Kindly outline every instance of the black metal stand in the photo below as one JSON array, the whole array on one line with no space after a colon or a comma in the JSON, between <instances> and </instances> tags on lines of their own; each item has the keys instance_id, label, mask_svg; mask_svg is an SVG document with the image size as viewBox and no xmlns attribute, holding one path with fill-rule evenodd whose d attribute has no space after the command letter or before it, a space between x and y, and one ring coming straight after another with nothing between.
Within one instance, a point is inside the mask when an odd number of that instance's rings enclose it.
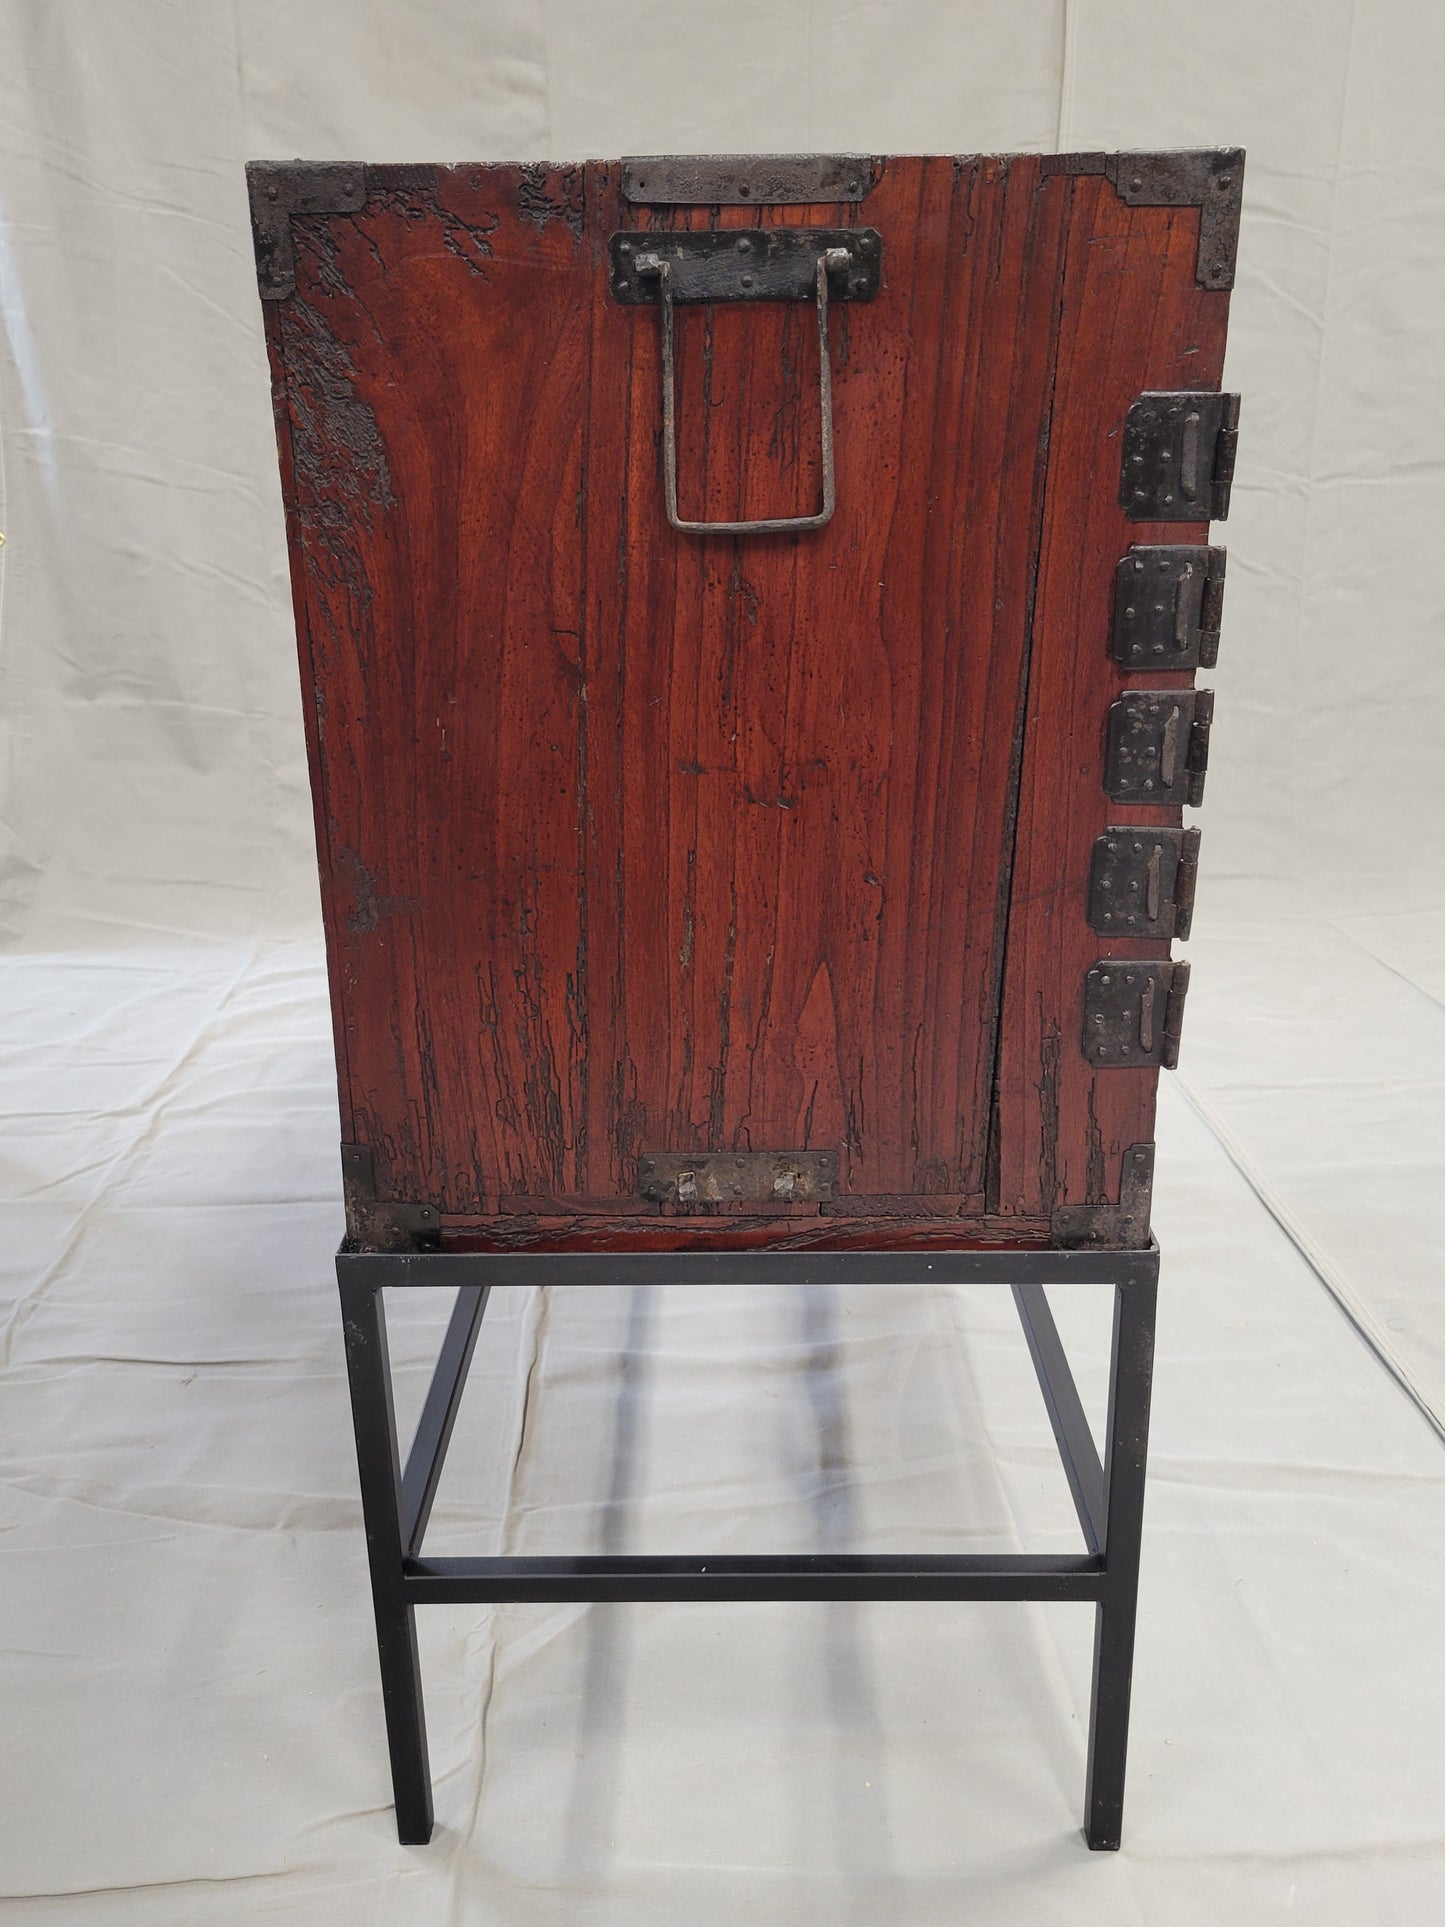
<instances>
[{"instance_id":1,"label":"black metal stand","mask_svg":"<svg viewBox=\"0 0 1445 1927\"><path fill-rule=\"evenodd\" d=\"M1145 1250L627 1253L611 1254L338 1253L337 1264L399 1836L402 1843L425 1843L432 1833L433 1812L414 1614L417 1604L448 1602L860 1600L1085 1600L1095 1602L1096 1617L1084 1832L1094 1850L1120 1845L1155 1323L1158 1247ZM1010 1283L1086 1543L1081 1555L733 1555L423 1558L422 1543L488 1295L495 1285L621 1286L639 1284ZM452 1285L455 1307L404 1471L400 1462L387 1350L382 1288ZM1102 1464L1045 1296L1046 1284L1111 1283L1115 1289L1107 1432Z\"/></svg>"}]
</instances>

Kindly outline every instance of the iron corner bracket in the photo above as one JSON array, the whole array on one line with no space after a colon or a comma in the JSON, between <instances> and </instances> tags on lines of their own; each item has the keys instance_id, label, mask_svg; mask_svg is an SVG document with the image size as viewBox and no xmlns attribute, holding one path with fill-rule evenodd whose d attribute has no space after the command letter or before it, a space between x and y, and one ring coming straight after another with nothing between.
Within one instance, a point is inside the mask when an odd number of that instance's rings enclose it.
<instances>
[{"instance_id":1,"label":"iron corner bracket","mask_svg":"<svg viewBox=\"0 0 1445 1927\"><path fill-rule=\"evenodd\" d=\"M1240 148L1066 154L1046 158L1045 173L1105 175L1125 204L1139 206L1198 206L1200 214L1195 280L1206 289L1224 291L1234 286L1245 155Z\"/></svg>"},{"instance_id":2,"label":"iron corner bracket","mask_svg":"<svg viewBox=\"0 0 1445 1927\"><path fill-rule=\"evenodd\" d=\"M359 212L366 200L366 167L348 163L297 163L250 162L246 170L259 291L262 301L287 299L295 292L295 258L290 219L295 214L350 213Z\"/></svg>"},{"instance_id":3,"label":"iron corner bracket","mask_svg":"<svg viewBox=\"0 0 1445 1927\"><path fill-rule=\"evenodd\" d=\"M1149 1246L1155 1148L1151 1142L1133 1145L1125 1154L1122 1162L1119 1201L1060 1206L1052 1214L1050 1243L1057 1248L1074 1249L1092 1246L1122 1249L1141 1249Z\"/></svg>"},{"instance_id":4,"label":"iron corner bracket","mask_svg":"<svg viewBox=\"0 0 1445 1927\"><path fill-rule=\"evenodd\" d=\"M341 1150L347 1250L367 1252L415 1252L440 1249L440 1214L434 1205L376 1199L374 1155L367 1145L342 1142Z\"/></svg>"}]
</instances>

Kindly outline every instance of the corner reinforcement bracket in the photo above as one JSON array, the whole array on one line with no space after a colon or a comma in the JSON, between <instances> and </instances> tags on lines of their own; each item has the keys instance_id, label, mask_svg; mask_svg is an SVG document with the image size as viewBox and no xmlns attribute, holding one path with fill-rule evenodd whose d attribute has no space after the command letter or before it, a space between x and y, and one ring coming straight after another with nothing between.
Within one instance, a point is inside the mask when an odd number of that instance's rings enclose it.
<instances>
[{"instance_id":1,"label":"corner reinforcement bracket","mask_svg":"<svg viewBox=\"0 0 1445 1927\"><path fill-rule=\"evenodd\" d=\"M290 219L296 214L359 212L366 200L365 167L357 163L281 163L251 162L246 169L259 290L262 301L288 299L295 291L295 258Z\"/></svg>"},{"instance_id":2,"label":"corner reinforcement bracket","mask_svg":"<svg viewBox=\"0 0 1445 1927\"><path fill-rule=\"evenodd\" d=\"M1054 1210L1051 1221L1051 1244L1063 1248L1098 1246L1113 1248L1143 1248L1149 1243L1155 1148L1151 1142L1133 1145L1122 1160L1119 1201L1061 1206Z\"/></svg>"},{"instance_id":3,"label":"corner reinforcement bracket","mask_svg":"<svg viewBox=\"0 0 1445 1927\"><path fill-rule=\"evenodd\" d=\"M376 1199L374 1155L367 1145L342 1142L341 1154L348 1249L367 1252L423 1251L440 1247L440 1214L434 1205Z\"/></svg>"},{"instance_id":4,"label":"corner reinforcement bracket","mask_svg":"<svg viewBox=\"0 0 1445 1927\"><path fill-rule=\"evenodd\" d=\"M1108 155L1104 171L1121 199L1130 205L1197 206L1201 210L1195 276L1199 285L1212 290L1227 290L1234 285L1245 154L1241 148L1127 152Z\"/></svg>"}]
</instances>

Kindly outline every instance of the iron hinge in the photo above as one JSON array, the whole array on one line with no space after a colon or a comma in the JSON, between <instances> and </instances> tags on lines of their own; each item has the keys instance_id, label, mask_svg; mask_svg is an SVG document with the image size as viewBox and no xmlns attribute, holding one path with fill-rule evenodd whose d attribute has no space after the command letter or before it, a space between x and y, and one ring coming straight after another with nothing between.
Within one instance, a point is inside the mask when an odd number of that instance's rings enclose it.
<instances>
[{"instance_id":1,"label":"iron hinge","mask_svg":"<svg viewBox=\"0 0 1445 1927\"><path fill-rule=\"evenodd\" d=\"M1207 521L1227 518L1237 445L1239 395L1214 391L1146 391L1131 404L1124 423L1119 502L1132 521Z\"/></svg>"},{"instance_id":2,"label":"iron hinge","mask_svg":"<svg viewBox=\"0 0 1445 1927\"><path fill-rule=\"evenodd\" d=\"M398 1251L436 1249L440 1243L440 1215L437 1208L427 1204L377 1199L374 1158L369 1147L356 1143L342 1143L341 1154L348 1247L362 1251Z\"/></svg>"},{"instance_id":3,"label":"iron hinge","mask_svg":"<svg viewBox=\"0 0 1445 1927\"><path fill-rule=\"evenodd\" d=\"M1090 1062L1100 1068L1135 1068L1157 1064L1172 1069L1177 1065L1184 1004L1189 980L1188 962L1105 958L1091 968L1086 978L1082 1048Z\"/></svg>"},{"instance_id":4,"label":"iron hinge","mask_svg":"<svg viewBox=\"0 0 1445 1927\"><path fill-rule=\"evenodd\" d=\"M1197 808L1203 798L1214 697L1210 690L1141 690L1124 692L1109 708L1104 788L1114 801L1163 806L1187 804Z\"/></svg>"},{"instance_id":5,"label":"iron hinge","mask_svg":"<svg viewBox=\"0 0 1445 1927\"><path fill-rule=\"evenodd\" d=\"M265 301L289 298L295 291L295 258L290 219L294 214L355 213L363 207L366 197L366 168L358 164L252 163L246 169L260 297Z\"/></svg>"},{"instance_id":6,"label":"iron hinge","mask_svg":"<svg viewBox=\"0 0 1445 1927\"><path fill-rule=\"evenodd\" d=\"M1119 1201L1056 1207L1051 1216L1051 1245L1062 1248L1079 1248L1094 1245L1117 1249L1143 1249L1149 1244L1155 1150L1152 1143L1133 1145L1122 1160Z\"/></svg>"},{"instance_id":7,"label":"iron hinge","mask_svg":"<svg viewBox=\"0 0 1445 1927\"><path fill-rule=\"evenodd\" d=\"M821 204L860 201L882 175L882 165L860 155L703 155L628 157L621 162L622 196L631 203L656 206Z\"/></svg>"},{"instance_id":8,"label":"iron hinge","mask_svg":"<svg viewBox=\"0 0 1445 1927\"><path fill-rule=\"evenodd\" d=\"M1106 935L1170 940L1189 936L1194 903L1200 835L1198 829L1152 828L1135 825L1107 827L1094 844L1088 903L1088 919L1094 930Z\"/></svg>"},{"instance_id":9,"label":"iron hinge","mask_svg":"<svg viewBox=\"0 0 1445 1927\"><path fill-rule=\"evenodd\" d=\"M1222 547L1187 545L1136 545L1117 563L1113 633L1113 656L1127 670L1210 668L1217 662L1227 553Z\"/></svg>"},{"instance_id":10,"label":"iron hinge","mask_svg":"<svg viewBox=\"0 0 1445 1927\"><path fill-rule=\"evenodd\" d=\"M802 1152L648 1153L639 1158L639 1193L648 1200L687 1207L743 1201L785 1203L831 1199L838 1189L839 1159L837 1151L806 1151Z\"/></svg>"}]
</instances>

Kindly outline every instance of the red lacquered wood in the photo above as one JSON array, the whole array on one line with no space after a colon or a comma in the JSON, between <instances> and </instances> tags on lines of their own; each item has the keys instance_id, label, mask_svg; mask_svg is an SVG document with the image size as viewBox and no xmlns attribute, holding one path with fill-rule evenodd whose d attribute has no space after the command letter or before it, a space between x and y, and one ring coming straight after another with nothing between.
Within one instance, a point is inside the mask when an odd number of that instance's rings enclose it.
<instances>
[{"instance_id":1,"label":"red lacquered wood","mask_svg":"<svg viewBox=\"0 0 1445 1927\"><path fill-rule=\"evenodd\" d=\"M657 469L658 325L653 312L612 304L603 277L606 236L634 221L606 167L589 173L597 263L588 506L588 742L590 1080L587 1137L592 1191L603 1196L630 1188L643 1149L838 1147L848 1188L866 1192L956 1192L982 1207L1009 828L1007 802L1041 475L1037 428L1049 380L1049 331L1060 264L1059 195L1039 193L1036 163L891 161L863 216L885 234L884 287L876 302L834 312L838 514L820 534L737 539L677 536L664 522ZM683 512L723 517L800 512L816 505L815 464L772 463L769 451L812 448L816 370L807 308L732 305L679 318L679 468ZM803 218L846 224L850 209L816 209ZM717 218L734 227L760 218L740 207Z\"/></svg>"},{"instance_id":2,"label":"red lacquered wood","mask_svg":"<svg viewBox=\"0 0 1445 1927\"><path fill-rule=\"evenodd\" d=\"M317 711L317 777L325 800L324 909L344 1014L342 1131L375 1152L380 1193L477 1208L484 1190L580 1189L576 1135L585 1024L577 983L582 942L579 809L581 544L589 279L583 267L580 172L574 169L369 169L370 194L361 216L296 218L297 294L279 307L305 583L309 678Z\"/></svg>"},{"instance_id":3,"label":"red lacquered wood","mask_svg":"<svg viewBox=\"0 0 1445 1927\"><path fill-rule=\"evenodd\" d=\"M913 1219L891 1215L857 1221L819 1214L789 1219L710 1219L621 1217L592 1212L569 1217L535 1218L501 1216L469 1222L459 1221L445 1229L443 1244L447 1250L703 1250L723 1245L737 1249L895 1250L900 1249L940 1250L1047 1247L1047 1223L977 1216L946 1219Z\"/></svg>"}]
</instances>

